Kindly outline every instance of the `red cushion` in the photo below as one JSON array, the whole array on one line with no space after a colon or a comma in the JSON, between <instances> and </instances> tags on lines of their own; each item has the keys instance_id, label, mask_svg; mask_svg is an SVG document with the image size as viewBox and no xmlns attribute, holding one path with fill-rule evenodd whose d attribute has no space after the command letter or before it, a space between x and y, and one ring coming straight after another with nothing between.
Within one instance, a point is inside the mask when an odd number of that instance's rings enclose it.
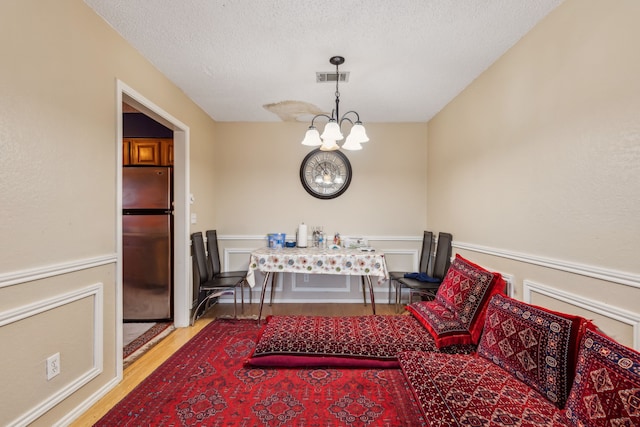
<instances>
[{"instance_id":1,"label":"red cushion","mask_svg":"<svg viewBox=\"0 0 640 427\"><path fill-rule=\"evenodd\" d=\"M537 392L502 369L484 358L471 355L465 355L419 352L402 352L397 356L404 375L430 427L474 427L516 427L555 427L571 425L566 418L563 411L557 408Z\"/></svg>"},{"instance_id":2,"label":"red cushion","mask_svg":"<svg viewBox=\"0 0 640 427\"><path fill-rule=\"evenodd\" d=\"M319 316L269 316L247 364L255 366L326 366L378 368L398 367L396 356L399 351L408 350L437 351L434 340L429 332L412 316L389 315L381 316L341 316L337 317ZM470 352L476 348L463 348L453 346L445 351Z\"/></svg>"},{"instance_id":3,"label":"red cushion","mask_svg":"<svg viewBox=\"0 0 640 427\"><path fill-rule=\"evenodd\" d=\"M462 324L451 311L436 301L420 301L407 306L407 310L427 329L432 336L438 349L454 345L468 345L472 344L472 337L465 325Z\"/></svg>"},{"instance_id":4,"label":"red cushion","mask_svg":"<svg viewBox=\"0 0 640 427\"><path fill-rule=\"evenodd\" d=\"M455 314L460 323L465 326L471 335L471 342L477 345L482 331L487 304L493 295L504 292L505 283L500 274L491 272L478 265L467 260L457 253L455 258L452 262L446 275L438 290L435 300Z\"/></svg>"},{"instance_id":5,"label":"red cushion","mask_svg":"<svg viewBox=\"0 0 640 427\"><path fill-rule=\"evenodd\" d=\"M484 330L478 349L478 354L492 361L538 391L559 408L564 407L573 379L577 347L586 320L580 317L552 311L541 307L530 305L502 295L496 295L491 300L488 307Z\"/></svg>"},{"instance_id":6,"label":"red cushion","mask_svg":"<svg viewBox=\"0 0 640 427\"><path fill-rule=\"evenodd\" d=\"M567 416L575 425L588 427L611 426L640 426L640 353L622 345L603 335L592 330L588 330L584 335L579 348L578 359L575 379L567 403Z\"/></svg>"}]
</instances>

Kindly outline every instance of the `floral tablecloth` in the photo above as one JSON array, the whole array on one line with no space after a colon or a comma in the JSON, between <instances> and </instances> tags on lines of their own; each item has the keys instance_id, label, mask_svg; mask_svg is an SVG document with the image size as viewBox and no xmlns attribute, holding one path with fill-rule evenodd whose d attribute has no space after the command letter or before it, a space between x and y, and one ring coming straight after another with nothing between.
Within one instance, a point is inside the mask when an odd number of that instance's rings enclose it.
<instances>
[{"instance_id":1,"label":"floral tablecloth","mask_svg":"<svg viewBox=\"0 0 640 427\"><path fill-rule=\"evenodd\" d=\"M310 248L289 248L275 249L266 247L255 250L251 253L247 280L251 287L255 287L255 269L264 272L274 272L345 275L378 276L378 284L389 278L385 260L384 253L377 251L368 252L357 249L332 249Z\"/></svg>"}]
</instances>

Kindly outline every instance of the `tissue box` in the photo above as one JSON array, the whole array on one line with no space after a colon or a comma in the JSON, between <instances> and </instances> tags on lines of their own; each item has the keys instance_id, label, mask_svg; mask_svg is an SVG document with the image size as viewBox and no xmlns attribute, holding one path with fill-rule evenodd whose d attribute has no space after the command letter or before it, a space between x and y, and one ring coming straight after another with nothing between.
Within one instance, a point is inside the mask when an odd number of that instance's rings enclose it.
<instances>
[{"instance_id":1,"label":"tissue box","mask_svg":"<svg viewBox=\"0 0 640 427\"><path fill-rule=\"evenodd\" d=\"M343 247L350 249L356 249L369 246L368 245L368 239L360 237L346 237L342 238Z\"/></svg>"},{"instance_id":2,"label":"tissue box","mask_svg":"<svg viewBox=\"0 0 640 427\"><path fill-rule=\"evenodd\" d=\"M272 234L268 234L268 244L269 248L282 248L285 246L285 242L286 234L284 233L270 233Z\"/></svg>"}]
</instances>

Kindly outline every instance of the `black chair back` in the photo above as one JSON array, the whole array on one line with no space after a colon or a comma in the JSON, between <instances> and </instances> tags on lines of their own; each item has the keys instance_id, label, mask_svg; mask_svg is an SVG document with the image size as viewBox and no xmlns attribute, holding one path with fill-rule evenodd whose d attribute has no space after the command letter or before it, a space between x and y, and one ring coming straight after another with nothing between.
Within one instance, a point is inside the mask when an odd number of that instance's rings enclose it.
<instances>
[{"instance_id":1,"label":"black chair back","mask_svg":"<svg viewBox=\"0 0 640 427\"><path fill-rule=\"evenodd\" d=\"M432 254L433 238L433 233L430 231L424 231L423 237L422 250L420 258L419 268L419 272L422 273L428 274L428 271L431 259Z\"/></svg>"},{"instance_id":2,"label":"black chair back","mask_svg":"<svg viewBox=\"0 0 640 427\"><path fill-rule=\"evenodd\" d=\"M209 275L209 279L214 277L221 272L221 265L220 261L218 244L217 239L217 230L206 230L206 236L207 240L206 244L208 256L207 257L207 264Z\"/></svg>"},{"instance_id":3,"label":"black chair back","mask_svg":"<svg viewBox=\"0 0 640 427\"><path fill-rule=\"evenodd\" d=\"M203 236L201 231L191 234L192 251L194 274L194 282L198 284L198 289L201 284L205 283L209 279L206 261L206 256Z\"/></svg>"},{"instance_id":4,"label":"black chair back","mask_svg":"<svg viewBox=\"0 0 640 427\"><path fill-rule=\"evenodd\" d=\"M440 232L438 235L437 246L432 277L443 280L447 272L451 262L452 246L452 234L444 232Z\"/></svg>"}]
</instances>

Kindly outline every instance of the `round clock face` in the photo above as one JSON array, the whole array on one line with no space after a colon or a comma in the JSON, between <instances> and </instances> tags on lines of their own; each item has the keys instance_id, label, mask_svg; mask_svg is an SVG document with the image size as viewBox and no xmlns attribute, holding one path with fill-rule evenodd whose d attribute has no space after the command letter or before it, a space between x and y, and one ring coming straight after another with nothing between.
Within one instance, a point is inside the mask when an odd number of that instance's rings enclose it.
<instances>
[{"instance_id":1,"label":"round clock face","mask_svg":"<svg viewBox=\"0 0 640 427\"><path fill-rule=\"evenodd\" d=\"M319 149L315 149L308 154L302 162L300 169L300 178L303 186L308 193L317 198L324 199L331 199L339 196L345 192L351 183L352 171L350 163L348 159L342 152L336 151L322 151Z\"/></svg>"}]
</instances>

